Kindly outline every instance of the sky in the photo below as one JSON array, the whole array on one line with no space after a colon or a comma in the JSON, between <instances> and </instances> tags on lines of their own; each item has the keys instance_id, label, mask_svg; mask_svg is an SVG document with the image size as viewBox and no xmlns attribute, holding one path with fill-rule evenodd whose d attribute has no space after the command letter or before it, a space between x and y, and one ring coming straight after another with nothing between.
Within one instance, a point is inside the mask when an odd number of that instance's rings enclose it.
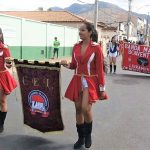
<instances>
[{"instance_id":1,"label":"sky","mask_svg":"<svg viewBox=\"0 0 150 150\"><path fill-rule=\"evenodd\" d=\"M78 2L81 1L85 3L89 3L92 4L96 1L94 0L0 0L0 11L8 11L13 10L11 11L24 10L35 10L39 7L43 7L45 11L46 10L51 7L57 6L58 7L64 8L69 6L73 3L78 3L82 4L83 3ZM149 11L150 13L150 0L138 0L132 0L132 11L139 13L143 13L148 14ZM120 7L126 9L124 10L128 10L128 0L101 0L103 1L112 3L118 5ZM142 5L141 2L141 1L142 1Z\"/></svg>"}]
</instances>

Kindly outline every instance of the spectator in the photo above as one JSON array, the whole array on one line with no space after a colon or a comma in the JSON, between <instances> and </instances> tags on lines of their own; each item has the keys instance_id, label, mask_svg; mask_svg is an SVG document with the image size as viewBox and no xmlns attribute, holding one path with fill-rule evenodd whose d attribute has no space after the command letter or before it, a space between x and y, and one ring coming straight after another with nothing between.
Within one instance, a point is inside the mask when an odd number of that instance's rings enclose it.
<instances>
[{"instance_id":1,"label":"spectator","mask_svg":"<svg viewBox=\"0 0 150 150\"><path fill-rule=\"evenodd\" d=\"M53 54L53 60L55 56L55 53L57 53L57 57L58 59L58 54L60 43L57 38L57 37L54 38L53 47L54 47Z\"/></svg>"}]
</instances>

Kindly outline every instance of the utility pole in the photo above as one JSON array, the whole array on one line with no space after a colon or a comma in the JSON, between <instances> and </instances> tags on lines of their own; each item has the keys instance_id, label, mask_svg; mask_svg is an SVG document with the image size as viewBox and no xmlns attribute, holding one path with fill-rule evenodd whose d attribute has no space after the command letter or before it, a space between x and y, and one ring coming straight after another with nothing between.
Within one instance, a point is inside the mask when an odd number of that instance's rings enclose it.
<instances>
[{"instance_id":1,"label":"utility pole","mask_svg":"<svg viewBox=\"0 0 150 150\"><path fill-rule=\"evenodd\" d=\"M95 29L97 29L97 25L98 15L98 0L95 0L95 4L94 8L95 6L94 13L94 23Z\"/></svg>"},{"instance_id":2,"label":"utility pole","mask_svg":"<svg viewBox=\"0 0 150 150\"><path fill-rule=\"evenodd\" d=\"M128 9L128 14L127 27L127 38L129 41L129 35L130 29L131 15L131 4L132 0L128 0L129 10Z\"/></svg>"},{"instance_id":3,"label":"utility pole","mask_svg":"<svg viewBox=\"0 0 150 150\"><path fill-rule=\"evenodd\" d=\"M150 12L148 12L147 18L146 31L146 41L148 41L149 37L149 16Z\"/></svg>"}]
</instances>

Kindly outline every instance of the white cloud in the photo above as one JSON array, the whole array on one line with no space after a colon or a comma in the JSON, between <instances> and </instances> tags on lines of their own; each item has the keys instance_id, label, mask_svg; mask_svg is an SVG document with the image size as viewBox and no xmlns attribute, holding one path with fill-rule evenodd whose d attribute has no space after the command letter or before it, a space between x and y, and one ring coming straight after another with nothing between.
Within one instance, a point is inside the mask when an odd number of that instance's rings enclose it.
<instances>
[{"instance_id":1,"label":"white cloud","mask_svg":"<svg viewBox=\"0 0 150 150\"><path fill-rule=\"evenodd\" d=\"M56 6L64 8L65 7L67 7L73 3L78 2L79 4L78 0L0 0L0 10L35 10L39 7L43 7L46 10L48 8ZM147 14L150 9L150 6L143 6L145 5L150 5L150 2L147 1L149 0L132 0L132 10L137 12L140 13L145 13ZM102 1L109 2L119 6L120 7L125 9L128 10L128 0L100 0ZM94 0L79 0L87 3L93 3L96 1ZM137 10L139 7L140 9L141 10ZM144 7L142 8L140 8L142 6ZM141 3L141 2L142 1L142 5Z\"/></svg>"},{"instance_id":2,"label":"white cloud","mask_svg":"<svg viewBox=\"0 0 150 150\"><path fill-rule=\"evenodd\" d=\"M1 7L0 10L34 10L41 6L43 7L48 6L52 6L48 3L51 1L47 0L12 0L14 1L10 0L1 0L0 3Z\"/></svg>"}]
</instances>

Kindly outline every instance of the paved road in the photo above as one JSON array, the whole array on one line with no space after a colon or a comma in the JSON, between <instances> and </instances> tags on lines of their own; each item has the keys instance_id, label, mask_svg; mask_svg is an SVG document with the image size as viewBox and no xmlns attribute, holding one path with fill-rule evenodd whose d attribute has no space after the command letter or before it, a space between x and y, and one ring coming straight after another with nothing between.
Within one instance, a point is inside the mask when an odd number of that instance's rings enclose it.
<instances>
[{"instance_id":1,"label":"paved road","mask_svg":"<svg viewBox=\"0 0 150 150\"><path fill-rule=\"evenodd\" d=\"M90 150L150 150L150 84L150 77L149 75L132 72L124 71L118 66L117 74L107 75L106 78L107 91L109 96L109 101L100 101L93 105L94 124L93 131L93 145ZM23 121L21 102L19 87L8 97L9 112L6 121L6 128L4 133L0 135L0 150L66 150L72 150L73 143L76 141L75 116L74 106L73 103L65 99L66 98L62 99L62 115L65 126L64 132L56 134L43 134L36 131L31 130L30 128L23 125ZM62 67L62 96L65 90L71 79L73 72Z\"/></svg>"}]
</instances>

